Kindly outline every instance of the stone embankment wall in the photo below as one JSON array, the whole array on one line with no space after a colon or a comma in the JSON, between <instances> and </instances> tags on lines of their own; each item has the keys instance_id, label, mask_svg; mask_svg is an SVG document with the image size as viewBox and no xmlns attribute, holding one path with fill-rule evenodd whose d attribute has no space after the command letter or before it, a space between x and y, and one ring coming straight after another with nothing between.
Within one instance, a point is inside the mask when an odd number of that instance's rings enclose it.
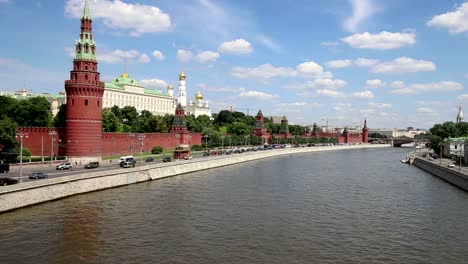
<instances>
[{"instance_id":1,"label":"stone embankment wall","mask_svg":"<svg viewBox=\"0 0 468 264\"><path fill-rule=\"evenodd\" d=\"M444 180L468 192L468 175L458 171L458 168L449 168L439 164L425 160L421 158L415 158L413 165L414 165L434 175L439 177Z\"/></svg>"},{"instance_id":2,"label":"stone embankment wall","mask_svg":"<svg viewBox=\"0 0 468 264\"><path fill-rule=\"evenodd\" d=\"M313 152L339 150L345 150L363 148L372 148L389 147L389 145L375 145L367 144L365 145L353 145L297 148L292 148L237 154L196 159L192 161L184 161L165 163L157 163L129 169L125 169L117 168L112 170L98 171L87 171L81 174L72 175L46 179L7 186L2 186L0 190L0 212L3 212L23 207L58 199L69 196L146 181L159 179L202 170L230 165L255 160L284 155Z\"/></svg>"}]
</instances>

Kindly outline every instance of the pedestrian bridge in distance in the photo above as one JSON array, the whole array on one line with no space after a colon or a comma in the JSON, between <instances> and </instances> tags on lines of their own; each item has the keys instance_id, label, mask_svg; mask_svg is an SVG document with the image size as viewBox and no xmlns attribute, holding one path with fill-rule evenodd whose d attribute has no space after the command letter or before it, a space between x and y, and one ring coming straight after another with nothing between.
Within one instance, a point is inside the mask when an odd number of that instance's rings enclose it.
<instances>
[{"instance_id":1,"label":"pedestrian bridge in distance","mask_svg":"<svg viewBox=\"0 0 468 264\"><path fill-rule=\"evenodd\" d=\"M400 139L388 139L388 142L392 145L390 146L396 147L400 147L404 144L406 144L416 142L414 139L407 138L404 138Z\"/></svg>"}]
</instances>

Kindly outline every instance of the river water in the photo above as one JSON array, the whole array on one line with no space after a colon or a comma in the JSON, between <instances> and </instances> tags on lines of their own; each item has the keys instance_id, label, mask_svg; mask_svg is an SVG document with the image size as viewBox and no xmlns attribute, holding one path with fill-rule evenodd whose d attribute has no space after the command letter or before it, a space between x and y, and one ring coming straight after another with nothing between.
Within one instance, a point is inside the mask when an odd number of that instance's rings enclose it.
<instances>
[{"instance_id":1,"label":"river water","mask_svg":"<svg viewBox=\"0 0 468 264\"><path fill-rule=\"evenodd\" d=\"M176 177L81 195L17 210L0 215L0 263L314 263L468 263L468 193L461 190L417 168L399 163L405 155L404 150L395 148L352 150L302 154L273 158L188 174Z\"/></svg>"}]
</instances>

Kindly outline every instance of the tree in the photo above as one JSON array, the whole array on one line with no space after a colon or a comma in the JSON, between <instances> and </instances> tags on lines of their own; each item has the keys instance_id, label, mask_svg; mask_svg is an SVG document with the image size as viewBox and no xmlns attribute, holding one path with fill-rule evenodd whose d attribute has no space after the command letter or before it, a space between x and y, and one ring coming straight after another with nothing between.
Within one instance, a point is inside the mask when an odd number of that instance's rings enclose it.
<instances>
[{"instance_id":1,"label":"tree","mask_svg":"<svg viewBox=\"0 0 468 264\"><path fill-rule=\"evenodd\" d=\"M11 119L7 117L1 120L0 121L0 151L8 151L12 149L14 149L17 144L16 137L15 139L18 125Z\"/></svg>"},{"instance_id":2,"label":"tree","mask_svg":"<svg viewBox=\"0 0 468 264\"><path fill-rule=\"evenodd\" d=\"M117 118L112 110L108 108L104 108L106 109L103 109L102 117L103 115L102 124L102 128L104 132L117 132L119 129L120 122L118 118Z\"/></svg>"},{"instance_id":3,"label":"tree","mask_svg":"<svg viewBox=\"0 0 468 264\"><path fill-rule=\"evenodd\" d=\"M228 126L227 132L231 134L240 135L246 135L250 134L251 128L251 127L244 123L240 122L234 122L232 125Z\"/></svg>"},{"instance_id":4,"label":"tree","mask_svg":"<svg viewBox=\"0 0 468 264\"><path fill-rule=\"evenodd\" d=\"M135 122L136 122L138 115L138 113L135 107L131 106L126 106L121 109L121 115L123 122L130 125L130 126Z\"/></svg>"},{"instance_id":5,"label":"tree","mask_svg":"<svg viewBox=\"0 0 468 264\"><path fill-rule=\"evenodd\" d=\"M56 127L65 127L66 125L66 104L62 104L61 106L60 104L59 110L57 114L53 119L53 126Z\"/></svg>"},{"instance_id":6,"label":"tree","mask_svg":"<svg viewBox=\"0 0 468 264\"><path fill-rule=\"evenodd\" d=\"M151 153L154 154L159 154L163 152L163 148L160 146L156 146L152 148Z\"/></svg>"}]
</instances>

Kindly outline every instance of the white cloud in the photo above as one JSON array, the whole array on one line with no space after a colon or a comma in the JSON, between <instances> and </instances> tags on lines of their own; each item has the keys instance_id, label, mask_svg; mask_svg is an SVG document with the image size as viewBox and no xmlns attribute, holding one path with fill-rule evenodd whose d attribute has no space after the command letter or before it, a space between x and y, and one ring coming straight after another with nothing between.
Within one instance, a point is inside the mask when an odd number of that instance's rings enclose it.
<instances>
[{"instance_id":1,"label":"white cloud","mask_svg":"<svg viewBox=\"0 0 468 264\"><path fill-rule=\"evenodd\" d=\"M203 52L199 52L195 57L196 60L202 63L211 62L215 62L220 56L220 54L216 52L210 51L201 51Z\"/></svg>"},{"instance_id":2,"label":"white cloud","mask_svg":"<svg viewBox=\"0 0 468 264\"><path fill-rule=\"evenodd\" d=\"M390 83L390 86L394 88L401 88L405 87L406 84L402 81L396 80L398 81L392 81L394 82Z\"/></svg>"},{"instance_id":3,"label":"white cloud","mask_svg":"<svg viewBox=\"0 0 468 264\"><path fill-rule=\"evenodd\" d=\"M386 83L378 79L374 79L372 80L368 80L367 79L366 84L365 86L370 89L383 87L387 85Z\"/></svg>"},{"instance_id":4,"label":"white cloud","mask_svg":"<svg viewBox=\"0 0 468 264\"><path fill-rule=\"evenodd\" d=\"M426 25L432 27L447 28L451 34L457 34L462 33L468 31L468 3L463 3L462 5L458 6L456 10L452 12L448 12L440 15L434 16L431 20L426 23Z\"/></svg>"},{"instance_id":5,"label":"white cloud","mask_svg":"<svg viewBox=\"0 0 468 264\"><path fill-rule=\"evenodd\" d=\"M144 79L146 80L142 80L138 83L143 86L153 88L165 88L169 85L168 84L166 81L159 79Z\"/></svg>"},{"instance_id":6,"label":"white cloud","mask_svg":"<svg viewBox=\"0 0 468 264\"><path fill-rule=\"evenodd\" d=\"M365 99L370 99L374 98L374 94L371 91L367 90L368 91L356 92L351 95L356 98Z\"/></svg>"},{"instance_id":7,"label":"white cloud","mask_svg":"<svg viewBox=\"0 0 468 264\"><path fill-rule=\"evenodd\" d=\"M344 97L344 94L340 92L334 90L324 89L319 89L318 91L317 89L317 94L321 96L328 97L336 98L343 97Z\"/></svg>"},{"instance_id":8,"label":"white cloud","mask_svg":"<svg viewBox=\"0 0 468 264\"><path fill-rule=\"evenodd\" d=\"M420 101L416 101L416 104L426 106L438 106L447 105L447 102L441 101L424 101L418 100Z\"/></svg>"},{"instance_id":9,"label":"white cloud","mask_svg":"<svg viewBox=\"0 0 468 264\"><path fill-rule=\"evenodd\" d=\"M292 68L288 67L276 67L270 64L264 64L255 68L243 67L234 67L232 70L232 75L235 77L245 79L261 79L266 80L279 77L289 77L297 75L296 71Z\"/></svg>"},{"instance_id":10,"label":"white cloud","mask_svg":"<svg viewBox=\"0 0 468 264\"><path fill-rule=\"evenodd\" d=\"M279 44L269 37L261 34L260 33L257 37L258 41L265 46L272 50L276 52L281 52L282 50L281 46Z\"/></svg>"},{"instance_id":11,"label":"white cloud","mask_svg":"<svg viewBox=\"0 0 468 264\"><path fill-rule=\"evenodd\" d=\"M377 73L399 74L402 73L411 73L428 71L432 71L436 70L436 66L433 62L429 61L421 60L416 60L411 58L405 57L400 57L390 62L386 62L380 63L372 67L372 72Z\"/></svg>"},{"instance_id":12,"label":"white cloud","mask_svg":"<svg viewBox=\"0 0 468 264\"><path fill-rule=\"evenodd\" d=\"M118 50L110 51L103 51L99 52L96 56L98 61L102 63L112 64L123 63L147 63L151 61L150 57L147 54L143 53L138 52L140 51L134 50L122 50L116 49Z\"/></svg>"},{"instance_id":13,"label":"white cloud","mask_svg":"<svg viewBox=\"0 0 468 264\"><path fill-rule=\"evenodd\" d=\"M381 109L387 109L392 108L392 104L386 103L377 103L371 102L367 105L369 105L369 107Z\"/></svg>"},{"instance_id":14,"label":"white cloud","mask_svg":"<svg viewBox=\"0 0 468 264\"><path fill-rule=\"evenodd\" d=\"M275 94L270 94L259 91L244 91L239 94L239 97L254 99L261 100L270 100L279 98L279 96Z\"/></svg>"},{"instance_id":15,"label":"white cloud","mask_svg":"<svg viewBox=\"0 0 468 264\"><path fill-rule=\"evenodd\" d=\"M176 56L177 60L183 63L186 63L190 61L193 57L193 55L191 51L179 49L177 52Z\"/></svg>"},{"instance_id":16,"label":"white cloud","mask_svg":"<svg viewBox=\"0 0 468 264\"><path fill-rule=\"evenodd\" d=\"M343 25L345 29L349 31L354 32L358 31L358 27L360 23L367 18L371 16L376 12L376 8L373 5L372 0L349 0L352 6L353 11L352 16L345 20L344 24Z\"/></svg>"},{"instance_id":17,"label":"white cloud","mask_svg":"<svg viewBox=\"0 0 468 264\"><path fill-rule=\"evenodd\" d=\"M413 33L395 33L384 31L376 34L372 34L368 32L353 35L340 39L344 42L355 48L365 49L388 50L410 45L414 45L416 42L416 35Z\"/></svg>"},{"instance_id":18,"label":"white cloud","mask_svg":"<svg viewBox=\"0 0 468 264\"><path fill-rule=\"evenodd\" d=\"M10 3L10 0L0 0L0 4L6 3Z\"/></svg>"},{"instance_id":19,"label":"white cloud","mask_svg":"<svg viewBox=\"0 0 468 264\"><path fill-rule=\"evenodd\" d=\"M250 42L249 42L244 39L239 39L231 41L228 42L224 42L219 46L218 51L221 53L245 54L250 54L253 50L253 48Z\"/></svg>"},{"instance_id":20,"label":"white cloud","mask_svg":"<svg viewBox=\"0 0 468 264\"><path fill-rule=\"evenodd\" d=\"M352 66L352 63L354 63L350 60L333 60L325 63L326 66L332 68L342 68Z\"/></svg>"},{"instance_id":21,"label":"white cloud","mask_svg":"<svg viewBox=\"0 0 468 264\"><path fill-rule=\"evenodd\" d=\"M437 112L435 111L431 108L425 107L419 107L421 108L416 108L416 112L418 113L427 114L434 114Z\"/></svg>"},{"instance_id":22,"label":"white cloud","mask_svg":"<svg viewBox=\"0 0 468 264\"><path fill-rule=\"evenodd\" d=\"M457 97L459 100L468 100L468 94L462 94Z\"/></svg>"},{"instance_id":23,"label":"white cloud","mask_svg":"<svg viewBox=\"0 0 468 264\"><path fill-rule=\"evenodd\" d=\"M231 72L232 76L239 78L248 79L254 79L264 81L268 81L274 78L296 77L317 78L331 78L332 74L329 72L324 72L323 67L312 61L299 64L296 69L289 67L276 67L270 64L263 64L259 66L254 68L246 67L233 67Z\"/></svg>"},{"instance_id":24,"label":"white cloud","mask_svg":"<svg viewBox=\"0 0 468 264\"><path fill-rule=\"evenodd\" d=\"M350 111L348 110L352 109L352 104L348 103L333 103L332 105L332 109L335 111L339 112Z\"/></svg>"},{"instance_id":25,"label":"white cloud","mask_svg":"<svg viewBox=\"0 0 468 264\"><path fill-rule=\"evenodd\" d=\"M102 19L104 24L108 27L114 29L118 29L129 30L131 36L139 36L146 33L151 33L168 31L171 26L171 20L169 14L164 12L156 6L139 4L128 4L119 0L101 0L99 1L90 1L89 3L93 19ZM83 0L68 0L65 6L65 14L74 18L81 18L83 10Z\"/></svg>"},{"instance_id":26,"label":"white cloud","mask_svg":"<svg viewBox=\"0 0 468 264\"><path fill-rule=\"evenodd\" d=\"M440 81L442 82L430 83L416 83L408 85L404 85L397 89L391 91L392 94L414 94L432 92L444 92L459 91L464 89L463 85L459 83L451 81Z\"/></svg>"},{"instance_id":27,"label":"white cloud","mask_svg":"<svg viewBox=\"0 0 468 264\"><path fill-rule=\"evenodd\" d=\"M154 50L152 53L152 55L156 58L161 61L165 59L165 58L164 54L160 51L158 50Z\"/></svg>"},{"instance_id":28,"label":"white cloud","mask_svg":"<svg viewBox=\"0 0 468 264\"><path fill-rule=\"evenodd\" d=\"M334 90L339 89L344 87L348 84L346 81L338 79L316 79L312 81L307 81L306 83L294 84L285 85L284 88L287 89L305 89L309 88L314 89L329 89Z\"/></svg>"},{"instance_id":29,"label":"white cloud","mask_svg":"<svg viewBox=\"0 0 468 264\"><path fill-rule=\"evenodd\" d=\"M361 67L370 67L375 65L380 62L378 61L380 60L373 59L359 58L354 61L354 63L355 65Z\"/></svg>"},{"instance_id":30,"label":"white cloud","mask_svg":"<svg viewBox=\"0 0 468 264\"><path fill-rule=\"evenodd\" d=\"M323 67L317 63L313 62L314 61L308 61L310 62L305 62L298 65L296 68L299 72L306 76L308 76L316 78L332 78L332 74L329 72L324 72Z\"/></svg>"}]
</instances>

